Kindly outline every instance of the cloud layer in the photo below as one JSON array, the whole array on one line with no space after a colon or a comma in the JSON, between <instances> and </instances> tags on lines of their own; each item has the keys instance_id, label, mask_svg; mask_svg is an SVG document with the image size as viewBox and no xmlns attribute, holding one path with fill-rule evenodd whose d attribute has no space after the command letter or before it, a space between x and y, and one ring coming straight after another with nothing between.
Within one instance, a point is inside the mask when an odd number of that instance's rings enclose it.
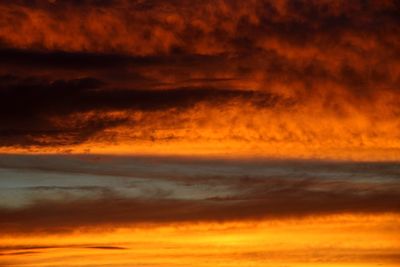
<instances>
[{"instance_id":1,"label":"cloud layer","mask_svg":"<svg viewBox=\"0 0 400 267\"><path fill-rule=\"evenodd\" d=\"M0 34L1 114L0 145L3 152L21 151L28 152L90 151L112 153L219 154L254 154L266 156L399 160L399 71L399 1L246 1L123 1L39 1L3 1L1 5Z\"/></svg>"},{"instance_id":2,"label":"cloud layer","mask_svg":"<svg viewBox=\"0 0 400 267\"><path fill-rule=\"evenodd\" d=\"M159 158L46 156L3 156L1 162L2 188L0 193L3 201L0 211L1 233L48 232L72 231L78 229L94 227L114 227L136 224L190 222L222 222L263 219L290 218L336 214L365 214L400 213L399 165L394 163L350 163L283 161L209 161L188 159Z\"/></svg>"}]
</instances>

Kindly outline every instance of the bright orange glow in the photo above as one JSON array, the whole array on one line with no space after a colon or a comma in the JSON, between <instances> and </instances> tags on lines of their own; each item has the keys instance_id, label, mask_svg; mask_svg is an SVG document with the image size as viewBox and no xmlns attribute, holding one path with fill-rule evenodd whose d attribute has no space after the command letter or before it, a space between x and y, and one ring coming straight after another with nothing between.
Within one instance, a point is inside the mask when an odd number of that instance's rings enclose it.
<instances>
[{"instance_id":1,"label":"bright orange glow","mask_svg":"<svg viewBox=\"0 0 400 267\"><path fill-rule=\"evenodd\" d=\"M316 102L294 109L284 110L279 108L268 110L262 109L240 102L225 105L221 108L203 104L184 112L173 110L149 113L145 112L111 112L108 116L118 118L123 117L135 123L113 127L99 132L83 143L71 145L52 145L52 140L48 137L43 137L40 141L49 142L50 146L8 147L0 147L0 153L81 153L147 155L193 155L200 156L298 158L380 161L387 160L392 161L400 159L399 119L393 114L385 114L383 109L380 115L357 110L348 103L341 106L348 109L342 116L326 110ZM66 121L57 121L58 124L79 124L87 115L79 114ZM377 105L383 108L389 99Z\"/></svg>"},{"instance_id":2,"label":"bright orange glow","mask_svg":"<svg viewBox=\"0 0 400 267\"><path fill-rule=\"evenodd\" d=\"M136 226L131 228L89 229L81 230L71 234L15 236L11 235L1 237L2 254L0 260L12 266L97 266L101 265L110 266L190 266L194 263L198 266L289 266L297 267L304 266L346 266L350 267L363 266L398 266L399 262L400 238L399 234L400 216L388 214L376 215L362 215L348 214L296 219L219 223L206 223ZM26 253L22 257L19 253Z\"/></svg>"}]
</instances>

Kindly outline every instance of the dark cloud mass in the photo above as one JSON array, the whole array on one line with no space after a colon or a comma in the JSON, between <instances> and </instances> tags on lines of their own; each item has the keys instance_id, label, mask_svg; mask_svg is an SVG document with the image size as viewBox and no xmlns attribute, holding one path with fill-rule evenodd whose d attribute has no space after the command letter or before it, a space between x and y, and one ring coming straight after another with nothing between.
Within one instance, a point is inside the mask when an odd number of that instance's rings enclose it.
<instances>
[{"instance_id":1,"label":"dark cloud mass","mask_svg":"<svg viewBox=\"0 0 400 267\"><path fill-rule=\"evenodd\" d=\"M176 109L183 112L197 104L203 102L218 104L236 100L249 101L255 105L267 107L290 104L290 102L268 93L255 91L206 88L182 88L157 90L133 89L104 89L101 81L90 78L51 81L35 78L27 78L23 79L13 76L2 76L0 88L0 135L2 139L0 145L46 145L57 144L57 138L60 140L58 144L65 145L78 142L82 142L93 134L104 129L122 124L129 123L128 116L115 118L101 114L110 111L142 111L147 112ZM61 119L69 116L85 114L92 111L97 113L81 117L71 124L65 123L60 124ZM53 138L42 142L37 140L42 136Z\"/></svg>"},{"instance_id":2,"label":"dark cloud mass","mask_svg":"<svg viewBox=\"0 0 400 267\"><path fill-rule=\"evenodd\" d=\"M185 158L127 157L65 156L5 156L0 161L0 175L4 175L0 196L4 201L0 208L0 233L51 232L66 232L93 227L119 226L184 222L217 222L291 218L335 214L365 214L400 213L399 165L395 163L364 163L289 161L263 161L202 160Z\"/></svg>"},{"instance_id":3,"label":"dark cloud mass","mask_svg":"<svg viewBox=\"0 0 400 267\"><path fill-rule=\"evenodd\" d=\"M399 191L379 192L340 192L312 192L302 189L283 189L282 192L265 193L261 196L252 196L256 199L241 198L208 200L142 200L107 197L103 199L75 201L64 201L60 202L48 201L35 203L27 207L18 209L4 209L0 211L2 218L0 222L3 233L33 232L42 231L48 232L69 231L79 228L102 226L123 226L141 223L158 223L214 221L246 220L268 218L295 218L301 216L311 216L342 213L346 212L371 214L382 212L399 213ZM29 224L24 223L29 220Z\"/></svg>"}]
</instances>

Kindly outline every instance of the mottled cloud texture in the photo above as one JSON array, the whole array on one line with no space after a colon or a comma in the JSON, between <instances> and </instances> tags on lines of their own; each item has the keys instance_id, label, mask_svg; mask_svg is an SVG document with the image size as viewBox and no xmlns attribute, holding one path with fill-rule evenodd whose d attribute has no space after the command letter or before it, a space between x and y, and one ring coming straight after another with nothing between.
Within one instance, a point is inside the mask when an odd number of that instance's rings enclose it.
<instances>
[{"instance_id":1,"label":"mottled cloud texture","mask_svg":"<svg viewBox=\"0 0 400 267\"><path fill-rule=\"evenodd\" d=\"M87 151L122 153L205 154L257 154L267 156L399 160L400 103L399 86L400 39L399 2L394 0L380 1L188 1L184 0L154 1L19 1L1 1L0 8L0 148L3 152L28 151L34 152Z\"/></svg>"}]
</instances>

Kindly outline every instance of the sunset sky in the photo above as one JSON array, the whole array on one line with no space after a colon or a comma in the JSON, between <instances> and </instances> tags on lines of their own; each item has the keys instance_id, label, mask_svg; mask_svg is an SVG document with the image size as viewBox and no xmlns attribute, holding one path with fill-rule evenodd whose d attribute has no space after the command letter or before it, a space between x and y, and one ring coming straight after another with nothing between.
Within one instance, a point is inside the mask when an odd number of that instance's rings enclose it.
<instances>
[{"instance_id":1,"label":"sunset sky","mask_svg":"<svg viewBox=\"0 0 400 267\"><path fill-rule=\"evenodd\" d=\"M323 267L400 266L400 0L65 0L2 0L0 4L0 267L125 267L129 266L166 267Z\"/></svg>"}]
</instances>

